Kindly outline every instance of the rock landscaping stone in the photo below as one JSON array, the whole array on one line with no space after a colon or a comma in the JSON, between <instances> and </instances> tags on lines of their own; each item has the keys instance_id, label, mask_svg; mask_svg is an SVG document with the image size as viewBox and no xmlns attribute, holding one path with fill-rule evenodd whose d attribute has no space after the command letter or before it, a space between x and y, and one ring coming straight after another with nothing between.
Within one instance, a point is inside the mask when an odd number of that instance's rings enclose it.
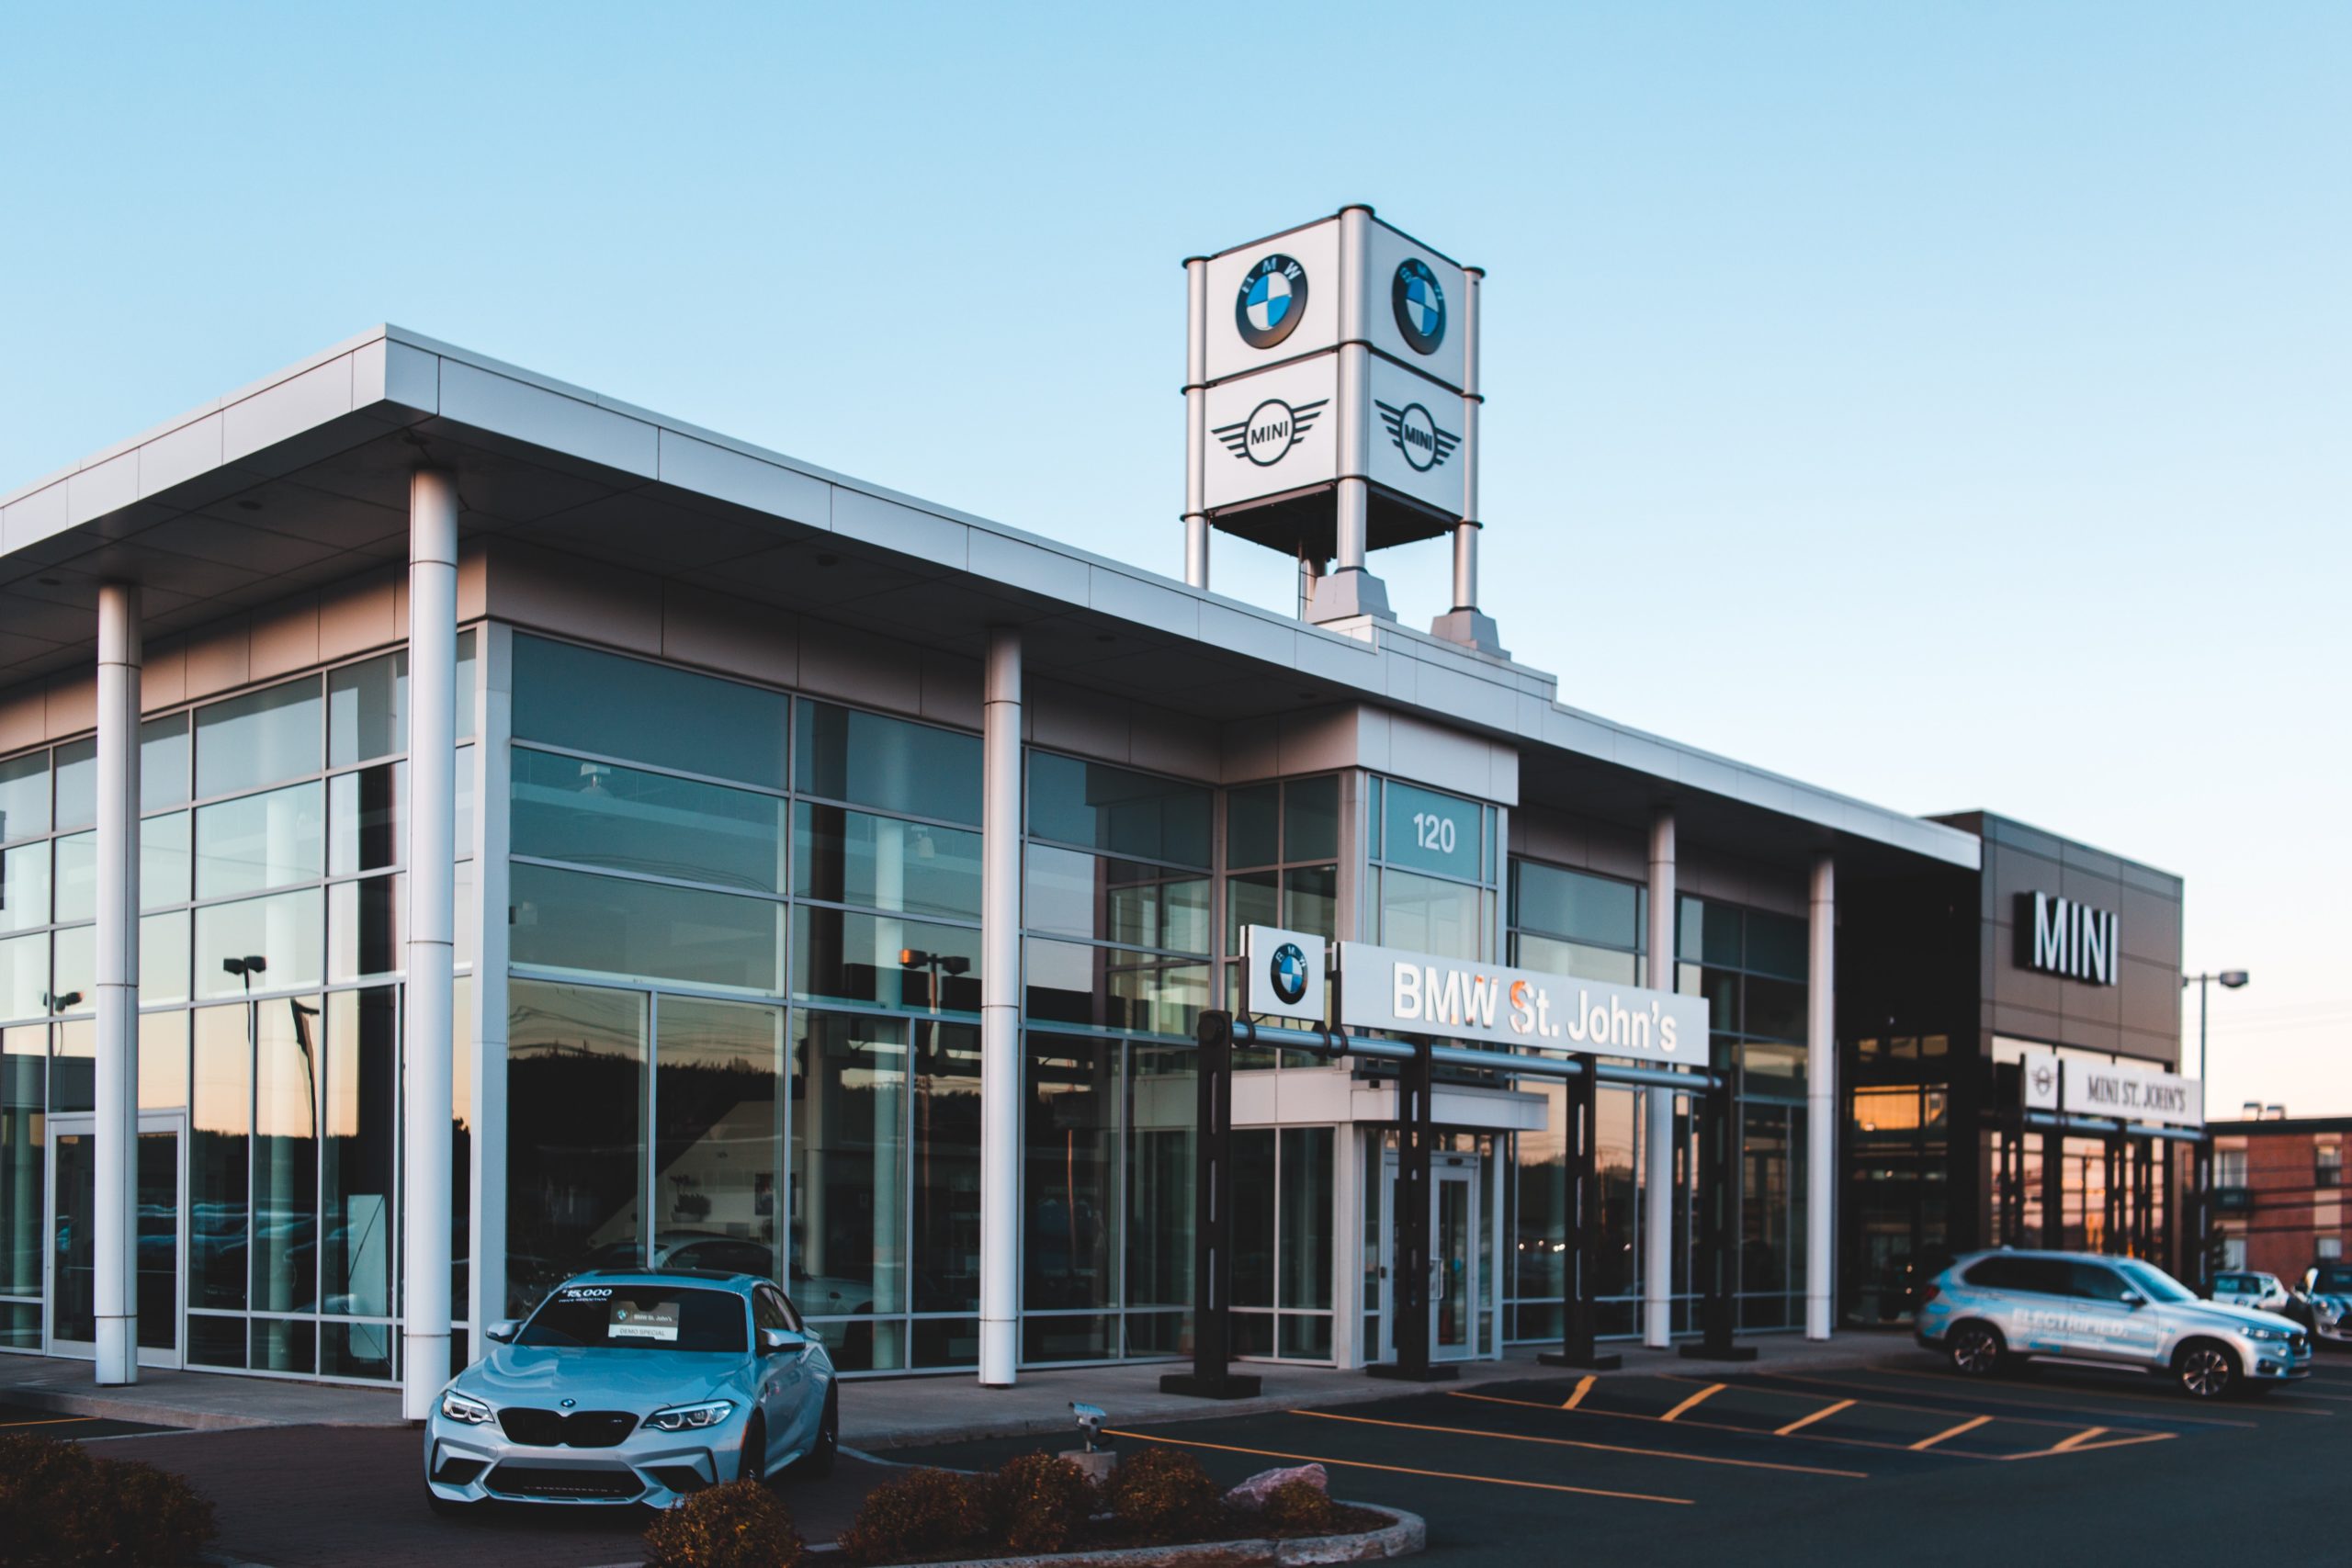
<instances>
[{"instance_id":1,"label":"rock landscaping stone","mask_svg":"<svg viewBox=\"0 0 2352 1568\"><path fill-rule=\"evenodd\" d=\"M1271 1469L1251 1476L1225 1494L1224 1501L1228 1506L1248 1511L1259 1511L1276 1489L1290 1483L1303 1483L1328 1494L1328 1474L1320 1463L1309 1463L1304 1466Z\"/></svg>"}]
</instances>

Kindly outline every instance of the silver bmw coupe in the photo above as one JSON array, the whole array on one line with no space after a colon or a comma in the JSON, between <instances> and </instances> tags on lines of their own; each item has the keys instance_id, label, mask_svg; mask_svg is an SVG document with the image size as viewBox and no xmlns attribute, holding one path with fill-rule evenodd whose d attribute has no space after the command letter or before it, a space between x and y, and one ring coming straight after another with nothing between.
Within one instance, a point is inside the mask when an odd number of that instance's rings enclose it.
<instances>
[{"instance_id":1,"label":"silver bmw coupe","mask_svg":"<svg viewBox=\"0 0 2352 1568\"><path fill-rule=\"evenodd\" d=\"M492 1500L562 1505L667 1506L700 1488L738 1478L819 1477L830 1472L838 1446L839 1410L835 1371L821 1343L775 1283L751 1276L691 1270L597 1271L578 1275L554 1289L526 1321L492 1324L490 1351L445 1387L426 1425L423 1457L428 1498L439 1512L461 1512Z\"/></svg>"}]
</instances>

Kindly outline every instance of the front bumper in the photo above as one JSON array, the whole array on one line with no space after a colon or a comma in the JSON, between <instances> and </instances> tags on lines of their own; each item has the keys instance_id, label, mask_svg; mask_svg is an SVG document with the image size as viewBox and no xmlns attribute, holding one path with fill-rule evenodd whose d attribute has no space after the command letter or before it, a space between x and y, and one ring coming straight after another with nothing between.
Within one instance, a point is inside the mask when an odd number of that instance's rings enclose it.
<instances>
[{"instance_id":1,"label":"front bumper","mask_svg":"<svg viewBox=\"0 0 2352 1568\"><path fill-rule=\"evenodd\" d=\"M669 1506L695 1492L739 1473L747 1416L740 1409L722 1426L691 1433L662 1433L641 1427L611 1447L533 1446L512 1441L496 1425L476 1426L449 1420L436 1410L425 1427L424 1460L427 1487L435 1497L459 1504L502 1501L570 1506Z\"/></svg>"},{"instance_id":2,"label":"front bumper","mask_svg":"<svg viewBox=\"0 0 2352 1568\"><path fill-rule=\"evenodd\" d=\"M2291 1342L2247 1339L2239 1341L2238 1348L2249 1380L2267 1383L2292 1382L2310 1377L2313 1352L2307 1336L2298 1350Z\"/></svg>"}]
</instances>

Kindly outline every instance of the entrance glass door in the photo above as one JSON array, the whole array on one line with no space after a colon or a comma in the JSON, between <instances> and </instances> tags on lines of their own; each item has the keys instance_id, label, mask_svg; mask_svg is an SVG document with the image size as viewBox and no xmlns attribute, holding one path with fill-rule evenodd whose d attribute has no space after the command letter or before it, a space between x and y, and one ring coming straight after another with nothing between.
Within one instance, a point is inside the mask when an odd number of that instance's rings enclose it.
<instances>
[{"instance_id":1,"label":"entrance glass door","mask_svg":"<svg viewBox=\"0 0 2352 1568\"><path fill-rule=\"evenodd\" d=\"M1479 1156L1440 1152L1433 1161L1430 1188L1430 1354L1432 1360L1475 1360L1484 1352L1485 1292L1480 1240L1485 1162ZM1392 1150L1382 1166L1378 1292L1379 1329L1377 1359L1395 1358L1396 1242L1400 1215L1397 1204L1397 1162Z\"/></svg>"},{"instance_id":2,"label":"entrance glass door","mask_svg":"<svg viewBox=\"0 0 2352 1568\"><path fill-rule=\"evenodd\" d=\"M165 1367L180 1366L180 1281L183 1275L181 1129L178 1113L151 1113L141 1116L135 1171L136 1237L136 1303L141 1364ZM96 1312L94 1224L96 1206L95 1119L74 1115L51 1121L49 1316L46 1349L54 1356L94 1357Z\"/></svg>"}]
</instances>

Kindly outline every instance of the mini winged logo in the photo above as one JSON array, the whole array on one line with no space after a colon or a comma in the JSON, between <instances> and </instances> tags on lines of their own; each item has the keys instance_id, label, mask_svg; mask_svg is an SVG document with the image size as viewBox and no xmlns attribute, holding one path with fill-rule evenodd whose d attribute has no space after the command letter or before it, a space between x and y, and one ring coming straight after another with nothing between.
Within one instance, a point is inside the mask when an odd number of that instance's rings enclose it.
<instances>
[{"instance_id":1,"label":"mini winged logo","mask_svg":"<svg viewBox=\"0 0 2352 1568\"><path fill-rule=\"evenodd\" d=\"M1424 406L1417 402L1400 408L1375 400L1374 404L1392 440L1409 466L1419 472L1426 472L1445 462L1461 441L1458 434L1442 431Z\"/></svg>"},{"instance_id":2,"label":"mini winged logo","mask_svg":"<svg viewBox=\"0 0 2352 1568\"><path fill-rule=\"evenodd\" d=\"M1275 464L1311 430L1329 399L1294 406L1279 399L1268 399L1257 406L1244 421L1216 428L1211 432L1237 457L1261 467Z\"/></svg>"}]
</instances>

